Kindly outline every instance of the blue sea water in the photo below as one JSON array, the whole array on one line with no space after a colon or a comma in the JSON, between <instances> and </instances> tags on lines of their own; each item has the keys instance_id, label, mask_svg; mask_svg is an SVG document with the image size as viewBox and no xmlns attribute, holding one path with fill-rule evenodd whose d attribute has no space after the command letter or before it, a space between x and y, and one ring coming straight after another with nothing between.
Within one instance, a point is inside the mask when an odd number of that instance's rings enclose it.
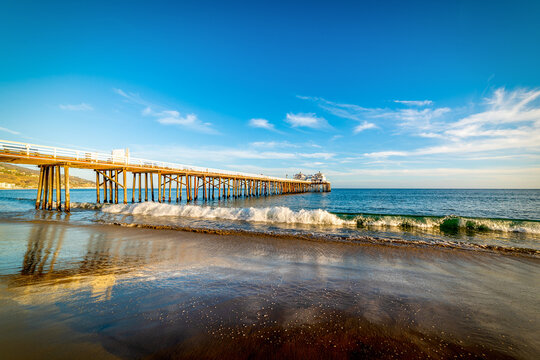
<instances>
[{"instance_id":1,"label":"blue sea water","mask_svg":"<svg viewBox=\"0 0 540 360\"><path fill-rule=\"evenodd\" d=\"M172 203L144 202L146 194L142 193L142 203L138 203L138 193L135 194L136 203L131 204L132 194L128 191L128 204L123 206L121 193L119 204L95 205L95 190L91 189L71 190L72 215L61 217L62 221L69 221L166 226L170 227L232 230L293 235L298 234L331 238L351 239L368 237L386 240L448 245L454 244L540 251L540 190L446 189L334 189L328 193L309 193L289 195L232 199L219 199L216 191L214 200L186 203L184 193L178 205L174 188L171 197ZM37 216L47 216L48 211L34 211L35 190L0 190L0 215L5 218L26 219Z\"/></svg>"}]
</instances>

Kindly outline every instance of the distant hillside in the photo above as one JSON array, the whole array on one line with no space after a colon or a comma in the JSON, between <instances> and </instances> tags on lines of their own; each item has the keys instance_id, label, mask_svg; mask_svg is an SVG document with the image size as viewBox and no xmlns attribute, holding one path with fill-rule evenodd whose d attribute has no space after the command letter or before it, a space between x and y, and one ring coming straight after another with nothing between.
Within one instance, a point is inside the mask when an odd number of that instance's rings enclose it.
<instances>
[{"instance_id":1,"label":"distant hillside","mask_svg":"<svg viewBox=\"0 0 540 360\"><path fill-rule=\"evenodd\" d=\"M0 166L0 189L12 188L16 189L37 188L39 177L39 170L33 170L18 166L15 165L2 163ZM91 181L86 180L78 177L70 176L70 188L74 188L95 187L95 184ZM63 180L62 185L63 187Z\"/></svg>"}]
</instances>

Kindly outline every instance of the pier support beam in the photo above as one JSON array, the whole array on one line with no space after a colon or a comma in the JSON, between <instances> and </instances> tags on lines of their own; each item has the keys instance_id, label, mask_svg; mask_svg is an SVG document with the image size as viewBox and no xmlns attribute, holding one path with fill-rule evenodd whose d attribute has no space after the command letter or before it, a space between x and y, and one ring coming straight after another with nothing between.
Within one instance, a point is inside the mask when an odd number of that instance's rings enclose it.
<instances>
[{"instance_id":1,"label":"pier support beam","mask_svg":"<svg viewBox=\"0 0 540 360\"><path fill-rule=\"evenodd\" d=\"M100 178L99 173L96 169L95 171L96 177L96 203L100 204Z\"/></svg>"},{"instance_id":2,"label":"pier support beam","mask_svg":"<svg viewBox=\"0 0 540 360\"><path fill-rule=\"evenodd\" d=\"M61 172L60 169L60 165L56 166L57 171L56 184L56 207L57 211L61 211L62 210L61 199L61 180L60 176Z\"/></svg>"},{"instance_id":3,"label":"pier support beam","mask_svg":"<svg viewBox=\"0 0 540 360\"><path fill-rule=\"evenodd\" d=\"M148 200L148 173L145 173L145 202L149 201Z\"/></svg>"},{"instance_id":4,"label":"pier support beam","mask_svg":"<svg viewBox=\"0 0 540 360\"><path fill-rule=\"evenodd\" d=\"M47 210L52 210L53 193L54 187L54 166L49 166L49 170L48 187L48 195Z\"/></svg>"},{"instance_id":5,"label":"pier support beam","mask_svg":"<svg viewBox=\"0 0 540 360\"><path fill-rule=\"evenodd\" d=\"M161 173L158 173L158 202L162 203L161 202L161 188L162 190L161 181L161 175L162 177Z\"/></svg>"},{"instance_id":6,"label":"pier support beam","mask_svg":"<svg viewBox=\"0 0 540 360\"><path fill-rule=\"evenodd\" d=\"M150 173L150 177L151 191L151 199L154 203L155 200L154 199L154 192L153 177L153 173Z\"/></svg>"},{"instance_id":7,"label":"pier support beam","mask_svg":"<svg viewBox=\"0 0 540 360\"><path fill-rule=\"evenodd\" d=\"M44 174L44 167L42 166L40 166L40 173L38 183L37 198L36 196L35 208L36 210L39 209L41 203L42 195L43 184Z\"/></svg>"},{"instance_id":8,"label":"pier support beam","mask_svg":"<svg viewBox=\"0 0 540 360\"><path fill-rule=\"evenodd\" d=\"M123 174L123 203L126 204L127 204L127 172L125 168L124 168L122 172Z\"/></svg>"},{"instance_id":9,"label":"pier support beam","mask_svg":"<svg viewBox=\"0 0 540 360\"><path fill-rule=\"evenodd\" d=\"M65 210L66 212L70 212L70 194L69 175L69 168L66 164L64 167L64 178L65 190Z\"/></svg>"}]
</instances>

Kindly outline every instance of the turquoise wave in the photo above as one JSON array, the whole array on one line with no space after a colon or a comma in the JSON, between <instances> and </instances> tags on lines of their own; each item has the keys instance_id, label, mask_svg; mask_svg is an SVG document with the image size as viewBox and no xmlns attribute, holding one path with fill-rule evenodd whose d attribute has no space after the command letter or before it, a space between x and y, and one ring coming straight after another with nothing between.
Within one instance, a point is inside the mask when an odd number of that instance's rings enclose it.
<instances>
[{"instance_id":1,"label":"turquoise wave","mask_svg":"<svg viewBox=\"0 0 540 360\"><path fill-rule=\"evenodd\" d=\"M456 215L438 216L430 216L386 214L348 213L333 213L338 217L346 221L356 221L357 228L382 227L397 227L405 230L410 229L438 229L445 232L472 231L479 232L487 232L491 231L504 232L514 232L536 234L540 234L540 221L517 219L486 218L466 217Z\"/></svg>"}]
</instances>

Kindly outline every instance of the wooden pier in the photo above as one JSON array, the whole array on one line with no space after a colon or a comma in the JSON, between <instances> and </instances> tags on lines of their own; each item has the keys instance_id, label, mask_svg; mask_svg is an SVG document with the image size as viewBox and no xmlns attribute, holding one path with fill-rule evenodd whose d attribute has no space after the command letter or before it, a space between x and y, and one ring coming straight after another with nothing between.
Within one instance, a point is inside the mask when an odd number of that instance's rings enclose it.
<instances>
[{"instance_id":1,"label":"wooden pier","mask_svg":"<svg viewBox=\"0 0 540 360\"><path fill-rule=\"evenodd\" d=\"M214 169L141 159L95 152L45 146L0 140L0 162L34 165L39 166L40 170L35 208L47 210L70 211L69 168L90 169L95 172L96 194L96 203L128 203L128 173L132 180L131 202L153 201L180 203L184 191L186 197L185 201L223 199L291 194L313 191L318 192L331 192L331 182L315 182ZM65 192L62 200L62 187ZM157 189L157 199L154 193Z\"/></svg>"}]
</instances>

